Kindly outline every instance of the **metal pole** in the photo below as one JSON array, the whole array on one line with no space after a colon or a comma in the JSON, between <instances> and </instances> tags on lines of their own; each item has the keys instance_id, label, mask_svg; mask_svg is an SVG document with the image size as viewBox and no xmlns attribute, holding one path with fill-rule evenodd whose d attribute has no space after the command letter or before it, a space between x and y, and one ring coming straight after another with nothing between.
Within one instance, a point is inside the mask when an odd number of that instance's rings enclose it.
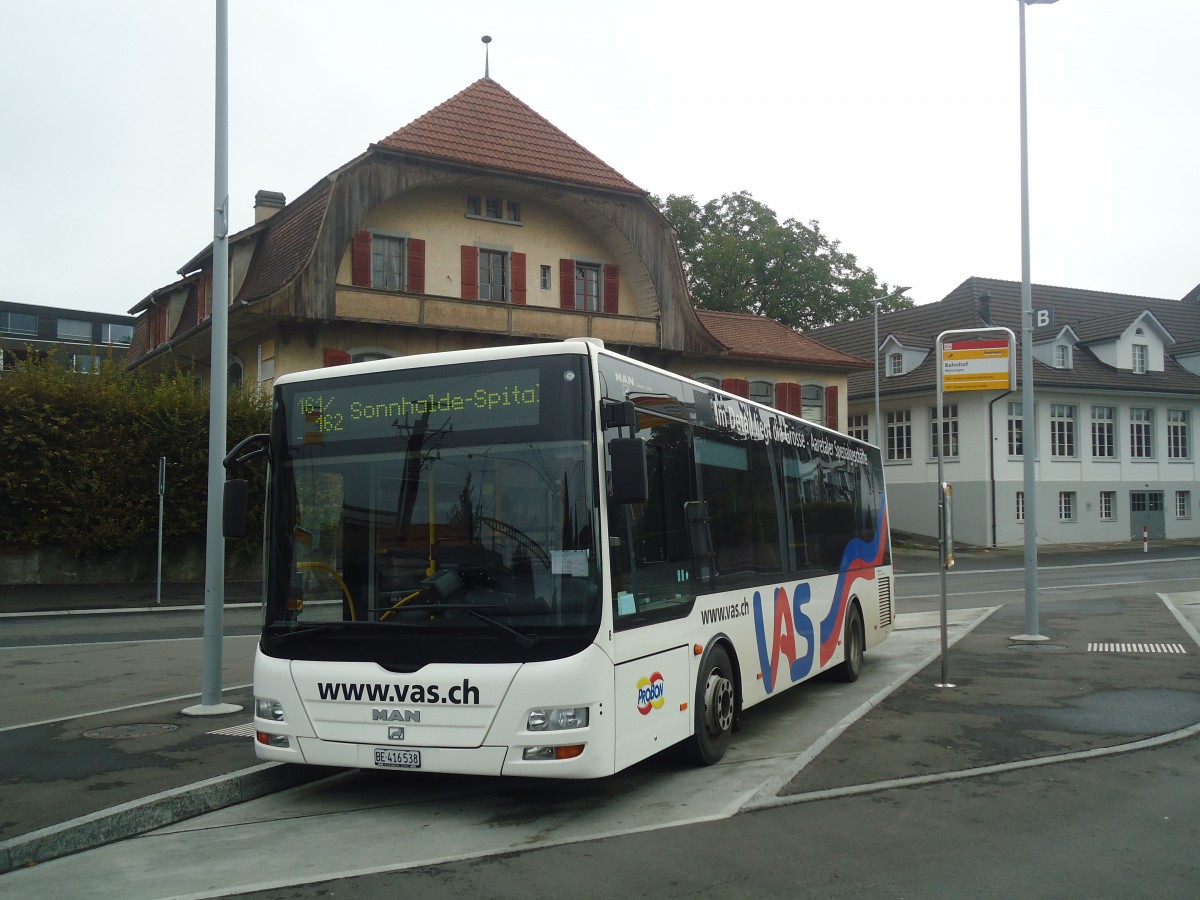
<instances>
[{"instance_id":1,"label":"metal pole","mask_svg":"<svg viewBox=\"0 0 1200 900\"><path fill-rule=\"evenodd\" d=\"M156 604L161 604L162 592L163 541L166 457L159 457L157 485L158 493L158 516L156 599Z\"/></svg>"},{"instance_id":2,"label":"metal pole","mask_svg":"<svg viewBox=\"0 0 1200 900\"><path fill-rule=\"evenodd\" d=\"M1023 487L1024 497L1025 632L1014 639L1033 641L1046 640L1039 632L1038 609L1037 540L1037 506L1035 464L1036 446L1036 420L1033 379L1033 318L1031 294L1027 106L1025 22L1026 0L1018 0L1019 14L1020 154L1021 230L1022 279L1021 290L1022 337L1021 342L1022 420Z\"/></svg>"},{"instance_id":3,"label":"metal pole","mask_svg":"<svg viewBox=\"0 0 1200 900\"><path fill-rule=\"evenodd\" d=\"M224 472L223 465L227 440L227 376L229 281L228 260L228 75L227 0L216 0L215 151L214 184L213 296L211 320L211 341L208 485L202 684L201 704L182 710L190 715L215 715L239 711L241 706L221 703L224 584L224 542L222 525Z\"/></svg>"},{"instance_id":4,"label":"metal pole","mask_svg":"<svg viewBox=\"0 0 1200 900\"><path fill-rule=\"evenodd\" d=\"M875 299L874 304L874 415L876 438L875 442L881 449L883 445L883 429L880 414L879 352L878 329L879 299Z\"/></svg>"}]
</instances>

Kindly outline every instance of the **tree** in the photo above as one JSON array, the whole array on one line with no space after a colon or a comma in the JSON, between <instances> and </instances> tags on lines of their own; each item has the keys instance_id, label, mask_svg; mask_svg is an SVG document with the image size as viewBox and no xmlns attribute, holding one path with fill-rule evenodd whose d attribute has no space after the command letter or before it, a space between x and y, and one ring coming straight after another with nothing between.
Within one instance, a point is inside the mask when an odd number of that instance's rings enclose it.
<instances>
[{"instance_id":1,"label":"tree","mask_svg":"<svg viewBox=\"0 0 1200 900\"><path fill-rule=\"evenodd\" d=\"M815 220L805 224L792 218L780 223L772 210L744 191L724 196L700 206L692 196L669 195L664 202L654 197L654 202L677 231L685 272L693 299L699 309L749 313L769 317L802 331L872 315L874 299L890 292L888 284L879 282L873 270L860 268L855 256L842 250L839 243L823 233ZM880 305L882 311L912 307L912 301L901 296Z\"/></svg>"}]
</instances>

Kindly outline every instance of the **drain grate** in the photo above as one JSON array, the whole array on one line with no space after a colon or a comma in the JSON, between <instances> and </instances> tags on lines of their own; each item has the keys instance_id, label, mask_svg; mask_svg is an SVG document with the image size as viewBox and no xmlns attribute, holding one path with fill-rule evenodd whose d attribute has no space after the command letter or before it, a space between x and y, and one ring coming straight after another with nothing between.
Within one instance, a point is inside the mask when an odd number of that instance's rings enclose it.
<instances>
[{"instance_id":1,"label":"drain grate","mask_svg":"<svg viewBox=\"0 0 1200 900\"><path fill-rule=\"evenodd\" d=\"M1088 643L1087 652L1132 653L1150 653L1187 654L1187 649L1180 643L1123 643L1111 642L1109 643Z\"/></svg>"},{"instance_id":2,"label":"drain grate","mask_svg":"<svg viewBox=\"0 0 1200 900\"><path fill-rule=\"evenodd\" d=\"M213 735L240 737L252 737L256 734L253 722L216 730L207 733Z\"/></svg>"},{"instance_id":3,"label":"drain grate","mask_svg":"<svg viewBox=\"0 0 1200 900\"><path fill-rule=\"evenodd\" d=\"M176 725L164 723L140 723L132 724L100 727L83 732L83 736L87 738L118 740L124 740L169 733L177 729Z\"/></svg>"}]
</instances>

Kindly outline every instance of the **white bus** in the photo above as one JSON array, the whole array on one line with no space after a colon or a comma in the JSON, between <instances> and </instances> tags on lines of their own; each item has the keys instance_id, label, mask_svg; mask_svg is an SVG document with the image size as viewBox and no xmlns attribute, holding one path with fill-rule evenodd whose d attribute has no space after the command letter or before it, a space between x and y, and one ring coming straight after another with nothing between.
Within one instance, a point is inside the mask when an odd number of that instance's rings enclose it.
<instances>
[{"instance_id":1,"label":"white bus","mask_svg":"<svg viewBox=\"0 0 1200 900\"><path fill-rule=\"evenodd\" d=\"M389 359L281 376L275 384L270 434L246 438L225 460L231 469L260 454L269 457L264 624L254 666L256 753L262 759L319 765L497 775L586 778L608 775L675 745L700 763L713 764L725 753L742 711L826 669L854 681L867 651L892 631L892 572L881 459L877 447L609 351L596 340L570 341ZM247 482L234 478L226 486L226 535L244 530Z\"/></svg>"}]
</instances>

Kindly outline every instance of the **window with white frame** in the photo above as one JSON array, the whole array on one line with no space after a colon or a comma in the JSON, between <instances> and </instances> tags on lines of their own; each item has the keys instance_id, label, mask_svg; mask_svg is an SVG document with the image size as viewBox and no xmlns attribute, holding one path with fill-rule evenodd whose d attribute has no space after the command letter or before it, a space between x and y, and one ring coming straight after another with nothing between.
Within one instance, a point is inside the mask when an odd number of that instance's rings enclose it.
<instances>
[{"instance_id":1,"label":"window with white frame","mask_svg":"<svg viewBox=\"0 0 1200 900\"><path fill-rule=\"evenodd\" d=\"M507 252L480 248L478 252L478 296L479 300L506 301L508 297L508 256Z\"/></svg>"},{"instance_id":2,"label":"window with white frame","mask_svg":"<svg viewBox=\"0 0 1200 900\"><path fill-rule=\"evenodd\" d=\"M1016 521L1022 524L1025 520L1025 499L1023 491L1016 491L1015 504Z\"/></svg>"},{"instance_id":3,"label":"window with white frame","mask_svg":"<svg viewBox=\"0 0 1200 900\"><path fill-rule=\"evenodd\" d=\"M1117 446L1116 437L1116 408L1111 406L1091 406L1091 429L1092 457L1098 459L1115 459Z\"/></svg>"},{"instance_id":4,"label":"window with white frame","mask_svg":"<svg viewBox=\"0 0 1200 900\"><path fill-rule=\"evenodd\" d=\"M1132 372L1135 374L1143 374L1147 373L1148 346L1143 344L1134 344L1132 347Z\"/></svg>"},{"instance_id":5,"label":"window with white frame","mask_svg":"<svg viewBox=\"0 0 1200 900\"><path fill-rule=\"evenodd\" d=\"M1075 492L1071 491L1060 491L1058 495L1058 507L1059 521L1066 522L1070 522L1075 520Z\"/></svg>"},{"instance_id":6,"label":"window with white frame","mask_svg":"<svg viewBox=\"0 0 1200 900\"><path fill-rule=\"evenodd\" d=\"M1184 519L1191 519L1191 492L1187 490L1180 490L1175 492L1175 514L1177 518Z\"/></svg>"},{"instance_id":7,"label":"window with white frame","mask_svg":"<svg viewBox=\"0 0 1200 900\"><path fill-rule=\"evenodd\" d=\"M902 353L897 352L888 353L887 360L887 377L903 375L904 374Z\"/></svg>"},{"instance_id":8,"label":"window with white frame","mask_svg":"<svg viewBox=\"0 0 1200 900\"><path fill-rule=\"evenodd\" d=\"M1019 457L1023 455L1023 426L1022 403L1018 401L1009 401L1007 405L1007 448L1009 457Z\"/></svg>"},{"instance_id":9,"label":"window with white frame","mask_svg":"<svg viewBox=\"0 0 1200 900\"><path fill-rule=\"evenodd\" d=\"M867 414L856 414L848 416L847 432L850 437L866 442L870 440Z\"/></svg>"},{"instance_id":10,"label":"window with white frame","mask_svg":"<svg viewBox=\"0 0 1200 900\"><path fill-rule=\"evenodd\" d=\"M133 326L128 324L108 323L101 324L101 339L103 343L107 344L130 345L133 334Z\"/></svg>"},{"instance_id":11,"label":"window with white frame","mask_svg":"<svg viewBox=\"0 0 1200 900\"><path fill-rule=\"evenodd\" d=\"M957 458L959 454L958 447L959 432L958 427L957 403L943 404L941 424L941 453L944 458ZM938 430L938 420L936 407L929 407L930 418L929 441L931 459L937 457L939 443L937 438Z\"/></svg>"},{"instance_id":12,"label":"window with white frame","mask_svg":"<svg viewBox=\"0 0 1200 900\"><path fill-rule=\"evenodd\" d=\"M1153 409L1132 407L1130 411L1130 455L1132 459L1152 459L1154 455L1153 438Z\"/></svg>"},{"instance_id":13,"label":"window with white frame","mask_svg":"<svg viewBox=\"0 0 1200 900\"><path fill-rule=\"evenodd\" d=\"M824 404L825 390L822 385L806 384L801 387L801 415L805 420L825 424L825 409Z\"/></svg>"},{"instance_id":14,"label":"window with white frame","mask_svg":"<svg viewBox=\"0 0 1200 900\"><path fill-rule=\"evenodd\" d=\"M407 279L406 265L407 259L406 238L372 233L371 238L371 287L384 290L401 291L406 289Z\"/></svg>"},{"instance_id":15,"label":"window with white frame","mask_svg":"<svg viewBox=\"0 0 1200 900\"><path fill-rule=\"evenodd\" d=\"M1056 344L1054 348L1054 367L1060 369L1070 369L1072 366L1071 351L1071 346L1067 344Z\"/></svg>"},{"instance_id":16,"label":"window with white frame","mask_svg":"<svg viewBox=\"0 0 1200 900\"><path fill-rule=\"evenodd\" d=\"M756 380L749 383L749 399L765 405L774 405L774 383L762 380Z\"/></svg>"},{"instance_id":17,"label":"window with white frame","mask_svg":"<svg viewBox=\"0 0 1200 900\"><path fill-rule=\"evenodd\" d=\"M1181 409L1168 409L1167 414L1167 439L1168 459L1177 460L1186 460L1191 458L1189 424L1189 411Z\"/></svg>"},{"instance_id":18,"label":"window with white frame","mask_svg":"<svg viewBox=\"0 0 1200 900\"><path fill-rule=\"evenodd\" d=\"M1050 428L1051 456L1055 458L1074 458L1076 454L1076 432L1075 428L1076 406L1067 404L1051 404L1050 411Z\"/></svg>"},{"instance_id":19,"label":"window with white frame","mask_svg":"<svg viewBox=\"0 0 1200 900\"><path fill-rule=\"evenodd\" d=\"M712 375L704 375L698 374L692 376L695 381L710 387L719 388L721 384L721 379Z\"/></svg>"},{"instance_id":20,"label":"window with white frame","mask_svg":"<svg viewBox=\"0 0 1200 900\"><path fill-rule=\"evenodd\" d=\"M575 262L575 310L596 311L600 309L602 280L601 275L601 268L599 264Z\"/></svg>"},{"instance_id":21,"label":"window with white frame","mask_svg":"<svg viewBox=\"0 0 1200 900\"><path fill-rule=\"evenodd\" d=\"M1099 492L1099 518L1103 521L1111 521L1115 520L1115 508L1116 492L1109 490Z\"/></svg>"},{"instance_id":22,"label":"window with white frame","mask_svg":"<svg viewBox=\"0 0 1200 900\"><path fill-rule=\"evenodd\" d=\"M551 266L547 265L540 265L540 286L541 290L551 290L552 284Z\"/></svg>"},{"instance_id":23,"label":"window with white frame","mask_svg":"<svg viewBox=\"0 0 1200 900\"><path fill-rule=\"evenodd\" d=\"M886 457L888 461L908 461L912 459L911 411L907 409L887 411L886 416Z\"/></svg>"}]
</instances>

